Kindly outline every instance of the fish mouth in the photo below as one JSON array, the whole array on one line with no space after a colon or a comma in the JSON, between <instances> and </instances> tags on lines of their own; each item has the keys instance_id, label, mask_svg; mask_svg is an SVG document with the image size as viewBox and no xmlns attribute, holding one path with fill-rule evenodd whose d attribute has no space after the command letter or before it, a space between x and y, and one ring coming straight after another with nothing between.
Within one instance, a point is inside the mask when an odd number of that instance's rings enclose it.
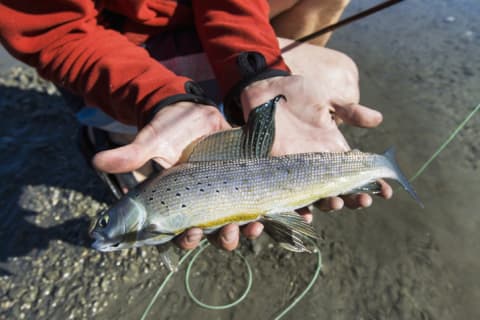
<instances>
[{"instance_id":1,"label":"fish mouth","mask_svg":"<svg viewBox=\"0 0 480 320\"><path fill-rule=\"evenodd\" d=\"M119 250L121 249L120 244L121 246L121 242L109 243L104 241L100 239L96 239L92 244L92 248L98 251L105 252L107 252Z\"/></svg>"}]
</instances>

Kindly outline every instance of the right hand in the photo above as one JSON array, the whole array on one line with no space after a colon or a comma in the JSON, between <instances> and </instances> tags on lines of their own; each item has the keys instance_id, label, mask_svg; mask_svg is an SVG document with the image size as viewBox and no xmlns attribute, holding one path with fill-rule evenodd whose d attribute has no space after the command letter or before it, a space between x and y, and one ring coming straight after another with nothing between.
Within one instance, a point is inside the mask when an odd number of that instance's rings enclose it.
<instances>
[{"instance_id":1,"label":"right hand","mask_svg":"<svg viewBox=\"0 0 480 320\"><path fill-rule=\"evenodd\" d=\"M162 109L156 114L150 123L140 130L134 140L130 143L121 147L101 152L95 155L93 162L94 166L103 172L116 173L130 172L138 169L151 159L155 160L163 167L167 169L173 166L180 160L183 150L191 143L203 137L219 131L227 130L231 128L222 115L215 107L187 102L179 102ZM233 225L228 225L220 230L218 236L213 237L213 241L228 250L232 250L238 245L238 228ZM192 228L185 232L176 239L176 243L183 249L193 249L198 245L203 235L202 230L198 228ZM227 235L231 235L232 229L234 233L232 241L224 241L229 239Z\"/></svg>"},{"instance_id":2,"label":"right hand","mask_svg":"<svg viewBox=\"0 0 480 320\"><path fill-rule=\"evenodd\" d=\"M180 160L183 150L191 143L203 137L214 133L218 131L227 130L231 128L217 108L212 106L196 104L192 102L183 101L162 108L147 125L140 130L132 142L121 147L101 152L94 157L93 162L96 168L109 173L122 173L137 170L150 160L154 160L167 170Z\"/></svg>"}]
</instances>

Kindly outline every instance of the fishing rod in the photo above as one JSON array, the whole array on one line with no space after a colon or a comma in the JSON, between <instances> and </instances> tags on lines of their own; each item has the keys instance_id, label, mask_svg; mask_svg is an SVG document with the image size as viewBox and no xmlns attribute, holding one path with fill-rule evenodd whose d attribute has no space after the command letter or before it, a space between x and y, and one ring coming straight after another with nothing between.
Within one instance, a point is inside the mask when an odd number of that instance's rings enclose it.
<instances>
[{"instance_id":1,"label":"fishing rod","mask_svg":"<svg viewBox=\"0 0 480 320\"><path fill-rule=\"evenodd\" d=\"M385 9L406 0L389 0L384 2L356 14L339 21L331 25L325 27L308 35L302 37L295 40L296 42L290 44L282 49L282 52L285 52L294 48L303 43L311 40L327 33L335 30L341 27L368 16Z\"/></svg>"}]
</instances>

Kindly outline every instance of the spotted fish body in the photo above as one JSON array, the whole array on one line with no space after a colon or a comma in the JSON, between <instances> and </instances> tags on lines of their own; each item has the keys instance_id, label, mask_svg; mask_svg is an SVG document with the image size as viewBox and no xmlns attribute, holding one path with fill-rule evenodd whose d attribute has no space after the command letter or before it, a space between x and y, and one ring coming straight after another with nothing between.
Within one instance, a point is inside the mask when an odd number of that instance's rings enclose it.
<instances>
[{"instance_id":1,"label":"spotted fish body","mask_svg":"<svg viewBox=\"0 0 480 320\"><path fill-rule=\"evenodd\" d=\"M258 219L265 215L292 211L310 204L319 199L344 193L373 181L381 177L395 178L395 173L389 166L385 156L355 152L345 153L319 153L297 154L278 157L197 162L180 165L172 171L159 176L132 196L134 200L143 204L149 215L150 223L161 226L164 231L174 234L194 226L209 229L217 228L231 222L244 223Z\"/></svg>"},{"instance_id":2,"label":"spotted fish body","mask_svg":"<svg viewBox=\"0 0 480 320\"><path fill-rule=\"evenodd\" d=\"M242 224L261 219L269 234L286 248L295 251L308 251L306 242L315 237L315 232L294 210L308 205L320 199L358 191L380 178L391 178L399 181L412 196L418 200L417 196L395 162L393 148L382 155L353 151L338 153L313 153L295 154L276 157L269 156L274 134L273 112L277 101L273 100L268 104L258 107L245 128L213 135L195 145L187 152L186 161L149 179L131 191L98 219L92 233L95 240L93 247L104 252L138 246L164 244L188 228L200 226L207 234L231 222Z\"/></svg>"}]
</instances>

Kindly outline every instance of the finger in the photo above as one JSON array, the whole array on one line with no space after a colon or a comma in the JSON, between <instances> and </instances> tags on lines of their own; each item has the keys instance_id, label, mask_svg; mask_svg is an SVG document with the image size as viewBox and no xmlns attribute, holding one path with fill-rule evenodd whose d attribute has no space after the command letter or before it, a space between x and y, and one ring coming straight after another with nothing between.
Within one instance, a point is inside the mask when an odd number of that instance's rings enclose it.
<instances>
[{"instance_id":1,"label":"finger","mask_svg":"<svg viewBox=\"0 0 480 320\"><path fill-rule=\"evenodd\" d=\"M239 240L239 229L238 225L234 224L228 224L221 229L218 233L208 236L209 241L213 244L228 251L232 251L238 246Z\"/></svg>"},{"instance_id":2,"label":"finger","mask_svg":"<svg viewBox=\"0 0 480 320\"><path fill-rule=\"evenodd\" d=\"M259 222L253 222L241 227L241 231L243 235L247 238L252 240L258 238L261 234L264 228L263 224Z\"/></svg>"},{"instance_id":3,"label":"finger","mask_svg":"<svg viewBox=\"0 0 480 320\"><path fill-rule=\"evenodd\" d=\"M344 204L344 202L342 198L338 197L330 197L332 198L323 199L313 204L317 207L317 208L321 210L326 212L334 210L339 210L343 208Z\"/></svg>"},{"instance_id":4,"label":"finger","mask_svg":"<svg viewBox=\"0 0 480 320\"><path fill-rule=\"evenodd\" d=\"M383 117L381 113L373 109L357 104L351 104L347 105L335 105L335 113L336 117L338 117L344 122L348 124L360 127L369 128L375 127L379 125L382 121Z\"/></svg>"},{"instance_id":5,"label":"finger","mask_svg":"<svg viewBox=\"0 0 480 320\"><path fill-rule=\"evenodd\" d=\"M379 194L377 194L385 199L389 199L391 198L393 194L393 190L391 186L388 183L381 179L381 180L376 181L380 184L381 188L381 190Z\"/></svg>"},{"instance_id":6,"label":"finger","mask_svg":"<svg viewBox=\"0 0 480 320\"><path fill-rule=\"evenodd\" d=\"M199 244L202 238L203 234L202 230L199 228L192 228L186 231L176 238L174 242L181 248L186 250L190 250L196 248Z\"/></svg>"},{"instance_id":7,"label":"finger","mask_svg":"<svg viewBox=\"0 0 480 320\"><path fill-rule=\"evenodd\" d=\"M355 194L344 196L343 199L346 206L351 209L365 208L371 206L371 205L373 201L371 196L365 193L358 193L360 194Z\"/></svg>"},{"instance_id":8,"label":"finger","mask_svg":"<svg viewBox=\"0 0 480 320\"><path fill-rule=\"evenodd\" d=\"M121 173L133 171L139 168L148 161L151 157L147 148L143 148L140 144L132 143L127 145L117 148L100 152L95 155L93 159L93 165L99 170L110 173Z\"/></svg>"},{"instance_id":9,"label":"finger","mask_svg":"<svg viewBox=\"0 0 480 320\"><path fill-rule=\"evenodd\" d=\"M302 216L305 221L305 222L310 223L313 221L313 215L311 211L306 207L302 208L295 210Z\"/></svg>"}]
</instances>

